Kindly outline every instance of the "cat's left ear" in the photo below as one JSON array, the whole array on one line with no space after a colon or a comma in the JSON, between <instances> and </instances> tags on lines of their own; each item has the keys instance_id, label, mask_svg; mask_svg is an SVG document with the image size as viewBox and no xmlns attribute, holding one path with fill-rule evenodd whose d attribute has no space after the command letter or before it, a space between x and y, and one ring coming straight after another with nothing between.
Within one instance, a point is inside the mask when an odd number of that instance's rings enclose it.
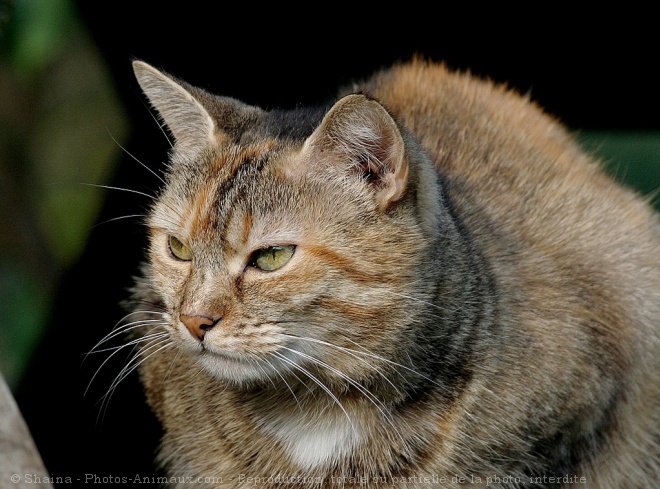
<instances>
[{"instance_id":1,"label":"cat's left ear","mask_svg":"<svg viewBox=\"0 0 660 489\"><path fill-rule=\"evenodd\" d=\"M347 171L360 176L374 189L374 197L381 211L386 209L403 196L407 183L409 166L402 135L395 121L383 106L376 101L358 93L341 98L327 113L320 125L306 141L303 148L304 158L310 158L316 164L328 164L337 167L341 171Z\"/></svg>"},{"instance_id":2,"label":"cat's left ear","mask_svg":"<svg viewBox=\"0 0 660 489\"><path fill-rule=\"evenodd\" d=\"M176 140L176 148L186 153L198 153L213 144L215 140L215 125L214 121L208 112L192 94L172 78L148 64L141 61L133 61L133 68L137 79L144 93L150 101L152 107L156 109Z\"/></svg>"}]
</instances>

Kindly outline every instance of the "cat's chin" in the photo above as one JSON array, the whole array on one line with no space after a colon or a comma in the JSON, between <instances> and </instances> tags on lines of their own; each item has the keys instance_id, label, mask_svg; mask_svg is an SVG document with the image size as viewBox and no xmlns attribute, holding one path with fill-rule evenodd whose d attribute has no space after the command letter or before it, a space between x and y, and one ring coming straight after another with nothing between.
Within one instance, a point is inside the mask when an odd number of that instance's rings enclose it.
<instances>
[{"instance_id":1,"label":"cat's chin","mask_svg":"<svg viewBox=\"0 0 660 489\"><path fill-rule=\"evenodd\" d=\"M269 377L266 369L261 364L262 362L236 354L216 351L205 349L194 354L196 363L202 366L204 370L220 381L227 382L239 386L243 386L268 381Z\"/></svg>"}]
</instances>

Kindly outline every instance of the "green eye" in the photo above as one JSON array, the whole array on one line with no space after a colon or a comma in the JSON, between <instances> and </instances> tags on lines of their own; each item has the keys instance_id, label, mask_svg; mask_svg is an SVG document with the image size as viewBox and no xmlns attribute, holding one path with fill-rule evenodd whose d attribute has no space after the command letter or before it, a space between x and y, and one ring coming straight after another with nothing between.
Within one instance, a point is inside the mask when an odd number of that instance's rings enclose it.
<instances>
[{"instance_id":1,"label":"green eye","mask_svg":"<svg viewBox=\"0 0 660 489\"><path fill-rule=\"evenodd\" d=\"M184 244L177 238L174 236L169 236L169 246L171 254L176 258L183 261L188 261L192 260L192 253L191 249Z\"/></svg>"},{"instance_id":2,"label":"green eye","mask_svg":"<svg viewBox=\"0 0 660 489\"><path fill-rule=\"evenodd\" d=\"M257 250L252 256L250 263L250 265L263 271L274 271L284 266L291 258L295 250L295 246L291 245L287 246L276 246Z\"/></svg>"}]
</instances>

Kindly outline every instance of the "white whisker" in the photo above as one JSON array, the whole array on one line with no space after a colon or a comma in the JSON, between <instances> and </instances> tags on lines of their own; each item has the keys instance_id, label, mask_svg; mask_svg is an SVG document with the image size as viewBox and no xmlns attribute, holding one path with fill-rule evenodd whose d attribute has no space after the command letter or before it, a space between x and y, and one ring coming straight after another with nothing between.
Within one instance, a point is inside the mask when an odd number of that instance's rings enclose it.
<instances>
[{"instance_id":1,"label":"white whisker","mask_svg":"<svg viewBox=\"0 0 660 489\"><path fill-rule=\"evenodd\" d=\"M151 343L143 347L138 354L134 355L121 370L109 387L108 393L112 393L123 379L124 379L142 363L148 358L158 351L162 350L162 347L155 351L150 353L145 357L141 356L153 348L161 345L168 346L175 345L173 343L167 334L154 334L144 338L146 340L151 340Z\"/></svg>"},{"instance_id":2,"label":"white whisker","mask_svg":"<svg viewBox=\"0 0 660 489\"><path fill-rule=\"evenodd\" d=\"M165 375L163 380L167 380L169 377L182 353L182 352L179 348L177 352L177 353L171 363L169 368Z\"/></svg>"},{"instance_id":3,"label":"white whisker","mask_svg":"<svg viewBox=\"0 0 660 489\"><path fill-rule=\"evenodd\" d=\"M165 325L162 319L153 319L149 320L139 320L122 325L119 327L115 326L112 330L93 346L87 354L85 354L85 358L92 353L96 353L105 350L96 350L99 346L120 335L124 334L128 331L134 329L145 326Z\"/></svg>"},{"instance_id":4,"label":"white whisker","mask_svg":"<svg viewBox=\"0 0 660 489\"><path fill-rule=\"evenodd\" d=\"M358 434L352 419L341 402L331 390L311 373L308 370L289 359L285 356L277 352L272 353L278 358L291 366L306 376L321 388L335 403L341 410L346 417L353 431Z\"/></svg>"},{"instance_id":5,"label":"white whisker","mask_svg":"<svg viewBox=\"0 0 660 489\"><path fill-rule=\"evenodd\" d=\"M167 348L175 346L174 342L170 339L168 334L163 333L161 338L153 339L152 343L144 347L139 354L134 355L131 359L122 369L112 382L106 393L102 398L102 405L101 410L104 416L106 410L109 404L111 398L118 386L122 381L150 357L159 352ZM155 347L159 347L144 357L141 355Z\"/></svg>"},{"instance_id":6,"label":"white whisker","mask_svg":"<svg viewBox=\"0 0 660 489\"><path fill-rule=\"evenodd\" d=\"M161 183L166 184L165 180L153 170L133 155L124 147L110 134L110 136L115 143L129 156L157 178Z\"/></svg>"},{"instance_id":7,"label":"white whisker","mask_svg":"<svg viewBox=\"0 0 660 489\"><path fill-rule=\"evenodd\" d=\"M410 367L405 365L388 359L379 355L374 354L356 342L344 335L341 335L345 340L349 342L362 349L364 355L372 357L395 367L399 367L437 386L443 386L434 380ZM410 365L414 365L414 363L408 354Z\"/></svg>"},{"instance_id":8,"label":"white whisker","mask_svg":"<svg viewBox=\"0 0 660 489\"><path fill-rule=\"evenodd\" d=\"M282 346L282 348L300 356L334 373L347 382L365 396L366 399L371 402L374 406L381 414L383 418L392 428L405 445L405 440L395 425L393 419L392 415L387 409L384 403L379 399L365 387L338 369L317 358L297 350Z\"/></svg>"},{"instance_id":9,"label":"white whisker","mask_svg":"<svg viewBox=\"0 0 660 489\"><path fill-rule=\"evenodd\" d=\"M143 218L147 217L143 214L130 214L132 215L117 216L119 217L111 218L97 223L92 227L95 227L110 223L111 222L132 218Z\"/></svg>"},{"instance_id":10,"label":"white whisker","mask_svg":"<svg viewBox=\"0 0 660 489\"><path fill-rule=\"evenodd\" d=\"M166 333L160 332L133 340L125 344L121 345L121 347L117 349L106 358L97 369L92 377L89 382L83 394L83 396L87 394L93 382L99 373L106 363L120 351L124 348L131 346L134 346L140 343L140 342L147 341L157 335L165 337L166 336L170 336Z\"/></svg>"},{"instance_id":11,"label":"white whisker","mask_svg":"<svg viewBox=\"0 0 660 489\"><path fill-rule=\"evenodd\" d=\"M403 294L384 288L383 291L397 296L403 298L421 303L427 305L443 312L453 312L452 309L445 308L438 305L409 295ZM458 306L458 310L464 310Z\"/></svg>"},{"instance_id":12,"label":"white whisker","mask_svg":"<svg viewBox=\"0 0 660 489\"><path fill-rule=\"evenodd\" d=\"M272 363L266 359L267 360L265 360L272 369L280 378L287 388L292 395L301 412L303 412L302 406L301 405L296 395L291 387L284 377ZM288 364L287 367L289 367Z\"/></svg>"},{"instance_id":13,"label":"white whisker","mask_svg":"<svg viewBox=\"0 0 660 489\"><path fill-rule=\"evenodd\" d=\"M376 366L368 362L363 358L361 358L357 355L366 355L362 352L359 352L351 349L313 338L308 337L304 337L283 333L281 335L300 340L306 341L330 347L341 351L354 358L376 372L380 376L400 395L402 394L395 384Z\"/></svg>"},{"instance_id":14,"label":"white whisker","mask_svg":"<svg viewBox=\"0 0 660 489\"><path fill-rule=\"evenodd\" d=\"M158 119L154 114L148 105L141 99L143 105L147 110L149 114L156 123L160 130L169 144L170 148L173 148L174 146L170 138L164 129L165 126L166 128L166 123L161 123Z\"/></svg>"},{"instance_id":15,"label":"white whisker","mask_svg":"<svg viewBox=\"0 0 660 489\"><path fill-rule=\"evenodd\" d=\"M113 190L117 190L132 193L146 197L152 200L155 200L156 196L139 191L131 189L106 185L97 184L81 182L81 185L89 186L106 189Z\"/></svg>"}]
</instances>

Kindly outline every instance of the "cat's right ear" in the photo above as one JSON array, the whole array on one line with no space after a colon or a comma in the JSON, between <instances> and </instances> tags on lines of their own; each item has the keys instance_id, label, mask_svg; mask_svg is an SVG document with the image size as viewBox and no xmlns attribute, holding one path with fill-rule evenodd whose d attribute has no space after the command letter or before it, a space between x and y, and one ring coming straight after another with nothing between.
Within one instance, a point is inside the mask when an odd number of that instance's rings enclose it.
<instances>
[{"instance_id":1,"label":"cat's right ear","mask_svg":"<svg viewBox=\"0 0 660 489\"><path fill-rule=\"evenodd\" d=\"M177 150L190 154L196 154L216 143L215 133L216 127L213 119L208 112L192 94L172 78L146 63L137 60L132 63L135 75L144 93L149 100L152 106L158 113L175 139Z\"/></svg>"}]
</instances>

